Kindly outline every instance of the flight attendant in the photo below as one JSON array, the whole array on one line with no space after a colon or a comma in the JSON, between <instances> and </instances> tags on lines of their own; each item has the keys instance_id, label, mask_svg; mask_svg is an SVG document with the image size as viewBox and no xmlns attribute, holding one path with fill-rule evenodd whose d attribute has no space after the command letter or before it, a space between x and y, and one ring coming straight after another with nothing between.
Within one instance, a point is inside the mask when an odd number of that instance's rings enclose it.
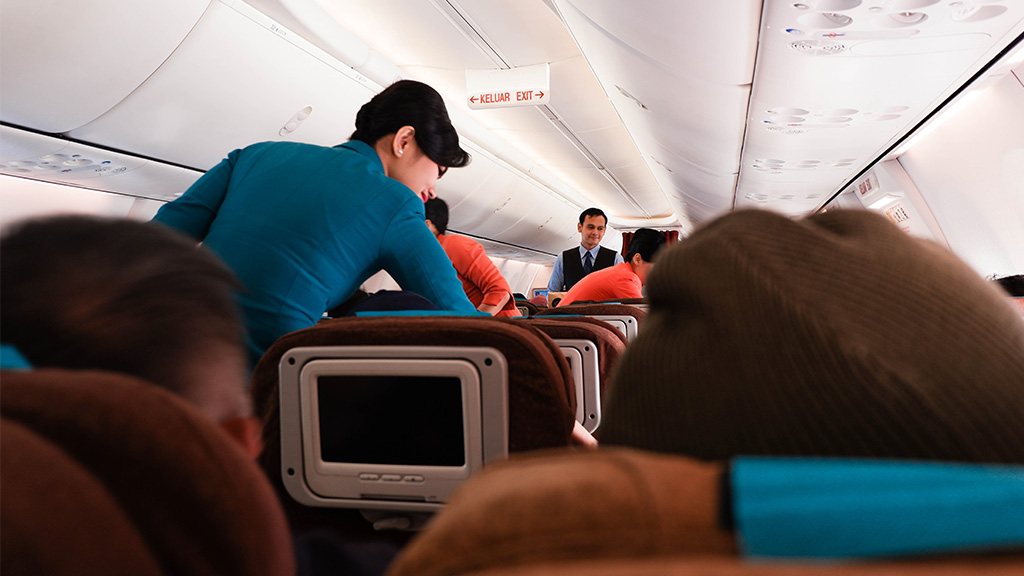
<instances>
[{"instance_id":1,"label":"flight attendant","mask_svg":"<svg viewBox=\"0 0 1024 576\"><path fill-rule=\"evenodd\" d=\"M579 218L578 229L581 235L581 245L562 252L556 259L548 284L548 291L553 292L563 292L572 288L580 279L594 271L603 269L624 262L622 255L615 251L599 246L607 227L607 217L601 209L592 207L581 213Z\"/></svg>"},{"instance_id":2,"label":"flight attendant","mask_svg":"<svg viewBox=\"0 0 1024 576\"><path fill-rule=\"evenodd\" d=\"M248 327L250 359L253 364L279 336L313 325L325 311L345 301L370 276L384 268L404 289L420 294L444 311L474 311L447 257L424 223L423 202L435 196L435 183L449 167L464 167L471 158L462 148L443 101L432 87L405 79L386 88L359 109L349 142L333 147L287 142L262 142L232 152L176 200L162 207L153 220L190 235L218 254L238 276L244 287L238 297Z\"/></svg>"}]
</instances>

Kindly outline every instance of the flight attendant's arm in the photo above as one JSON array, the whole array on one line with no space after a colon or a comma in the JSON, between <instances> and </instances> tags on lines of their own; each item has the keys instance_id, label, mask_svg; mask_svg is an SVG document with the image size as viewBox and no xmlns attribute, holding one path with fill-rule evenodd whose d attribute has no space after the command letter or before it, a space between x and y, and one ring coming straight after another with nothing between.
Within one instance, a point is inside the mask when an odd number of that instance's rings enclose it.
<instances>
[{"instance_id":1,"label":"flight attendant's arm","mask_svg":"<svg viewBox=\"0 0 1024 576\"><path fill-rule=\"evenodd\" d=\"M511 290L507 282L490 259L481 245L475 242L468 241L458 241L457 250L448 252L456 269L465 279L479 288L483 295L482 303L476 309L493 315L503 310L506 304L511 298ZM449 242L453 241L455 237L450 237Z\"/></svg>"},{"instance_id":2,"label":"flight attendant's arm","mask_svg":"<svg viewBox=\"0 0 1024 576\"><path fill-rule=\"evenodd\" d=\"M552 272L548 282L548 291L560 292L563 291L564 278L563 265L563 258L561 253L559 253L554 264Z\"/></svg>"},{"instance_id":3,"label":"flight attendant's arm","mask_svg":"<svg viewBox=\"0 0 1024 576\"><path fill-rule=\"evenodd\" d=\"M204 239L217 214L226 194L232 171L241 150L235 150L213 168L208 171L179 198L161 207L152 221L164 224L198 240Z\"/></svg>"},{"instance_id":4,"label":"flight attendant's arm","mask_svg":"<svg viewBox=\"0 0 1024 576\"><path fill-rule=\"evenodd\" d=\"M397 212L385 230L380 252L384 268L404 290L412 291L426 298L441 310L467 312L476 310L464 292L455 270L447 255L425 223L421 199L410 195L409 202ZM419 211L415 210L413 203L419 203Z\"/></svg>"},{"instance_id":5,"label":"flight attendant's arm","mask_svg":"<svg viewBox=\"0 0 1024 576\"><path fill-rule=\"evenodd\" d=\"M615 254L614 261L613 265L619 264L624 262L624 258L620 252L616 251Z\"/></svg>"}]
</instances>

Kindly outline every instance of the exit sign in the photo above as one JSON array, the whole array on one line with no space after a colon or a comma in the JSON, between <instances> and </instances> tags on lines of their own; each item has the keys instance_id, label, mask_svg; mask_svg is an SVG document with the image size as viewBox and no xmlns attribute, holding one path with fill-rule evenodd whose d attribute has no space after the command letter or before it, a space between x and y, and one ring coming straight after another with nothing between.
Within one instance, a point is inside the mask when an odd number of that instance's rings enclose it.
<instances>
[{"instance_id":1,"label":"exit sign","mask_svg":"<svg viewBox=\"0 0 1024 576\"><path fill-rule=\"evenodd\" d=\"M479 109L521 106L534 106L548 103L550 99L549 64L543 64L504 70L466 70L467 86L467 102L470 109Z\"/></svg>"}]
</instances>

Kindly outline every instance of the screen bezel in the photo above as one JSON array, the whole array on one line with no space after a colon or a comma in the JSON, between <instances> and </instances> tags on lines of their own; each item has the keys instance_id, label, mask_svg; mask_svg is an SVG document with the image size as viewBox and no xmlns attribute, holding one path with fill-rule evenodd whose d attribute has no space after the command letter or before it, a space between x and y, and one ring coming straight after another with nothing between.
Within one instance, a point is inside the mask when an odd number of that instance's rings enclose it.
<instances>
[{"instance_id":1,"label":"screen bezel","mask_svg":"<svg viewBox=\"0 0 1024 576\"><path fill-rule=\"evenodd\" d=\"M304 439L301 428L301 404L299 396L299 377L302 369L308 362L324 359L366 359L387 365L398 359L413 359L417 360L450 359L466 361L476 369L481 383L481 429L472 433L478 433L482 444L483 466L507 459L509 426L508 409L508 362L499 350L490 346L448 346L380 345L353 346L320 345L316 346L298 346L285 351L278 362L278 387L280 443L280 477L289 496L297 502L307 506L323 508L354 508L362 511L435 512L443 506L443 502L411 501L406 494L369 494L354 498L320 495L313 492L307 480L318 472L305 466L303 452ZM445 501L463 479L444 479L448 484L440 497ZM470 470L471 475L479 470Z\"/></svg>"},{"instance_id":2,"label":"screen bezel","mask_svg":"<svg viewBox=\"0 0 1024 576\"><path fill-rule=\"evenodd\" d=\"M346 498L417 499L422 496L424 502L443 502L450 492L449 487L467 479L472 471L483 466L483 452L480 439L471 432L481 430L480 378L474 367L463 359L390 359L385 363L375 360L348 358L310 360L301 368L299 376L299 397L301 409L301 433L308 441L303 443L303 465L306 472L306 483L315 495L330 498ZM462 407L464 464L460 466L442 466L327 462L322 459L317 390L318 377L335 376L419 376L456 377L460 383ZM405 481L360 480L364 474L383 476L419 476L423 480L414 483Z\"/></svg>"}]
</instances>

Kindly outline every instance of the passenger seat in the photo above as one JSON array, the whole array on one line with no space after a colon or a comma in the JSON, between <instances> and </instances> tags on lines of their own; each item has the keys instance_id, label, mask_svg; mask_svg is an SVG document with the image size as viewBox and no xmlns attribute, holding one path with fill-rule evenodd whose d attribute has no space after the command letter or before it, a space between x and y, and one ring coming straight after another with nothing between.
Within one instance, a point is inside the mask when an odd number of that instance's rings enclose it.
<instances>
[{"instance_id":1,"label":"passenger seat","mask_svg":"<svg viewBox=\"0 0 1024 576\"><path fill-rule=\"evenodd\" d=\"M143 380L107 372L43 369L31 371L3 371L0 387L0 413L3 429L2 474L2 573L6 576L50 574L163 574L273 576L295 574L293 547L285 516L270 484L250 457L205 415L180 398Z\"/></svg>"}]
</instances>

